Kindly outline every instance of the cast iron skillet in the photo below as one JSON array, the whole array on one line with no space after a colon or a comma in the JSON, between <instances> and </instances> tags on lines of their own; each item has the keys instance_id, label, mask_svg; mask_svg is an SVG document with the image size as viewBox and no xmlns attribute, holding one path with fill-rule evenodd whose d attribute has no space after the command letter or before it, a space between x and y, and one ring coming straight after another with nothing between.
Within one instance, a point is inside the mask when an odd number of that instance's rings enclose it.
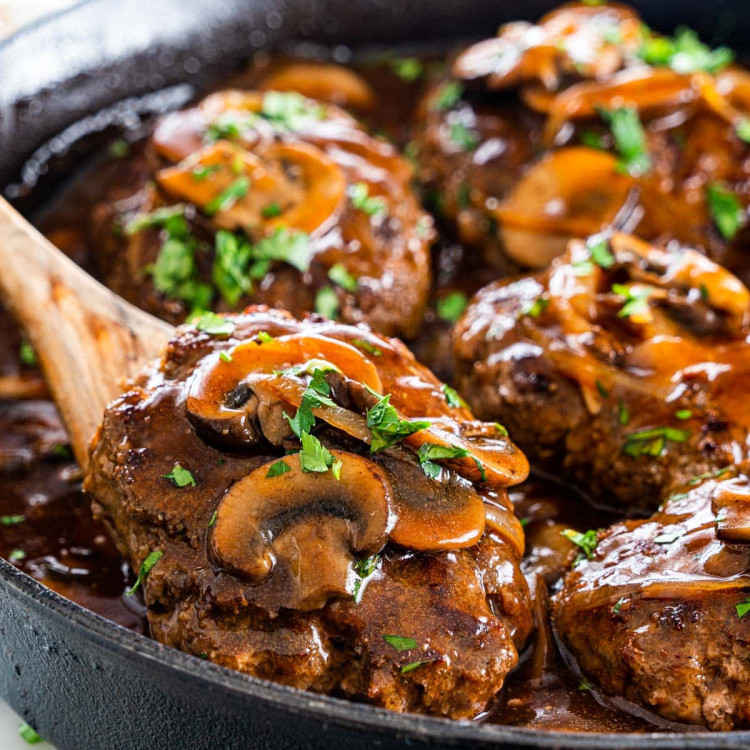
<instances>
[{"instance_id":1,"label":"cast iron skillet","mask_svg":"<svg viewBox=\"0 0 750 750\"><path fill-rule=\"evenodd\" d=\"M430 747L521 748L680 748L741 748L750 744L750 732L655 735L612 735L539 732L405 715L299 691L242 675L166 647L108 621L59 596L0 559L0 694L60 750L273 749L319 748L334 749ZM22 182L33 183L36 166L62 145L54 136L77 123L73 134L100 129L110 122L126 123L136 112L179 106L212 76L232 69L257 48L272 46L285 40L307 38L328 44L396 43L490 34L498 23L523 14L532 20L557 3L543 0L383 0L89 0L0 44L0 185L10 196L23 197ZM750 12L742 0L635 0L650 25L667 31L681 23L696 27L708 40L741 44L750 28Z\"/></svg>"}]
</instances>

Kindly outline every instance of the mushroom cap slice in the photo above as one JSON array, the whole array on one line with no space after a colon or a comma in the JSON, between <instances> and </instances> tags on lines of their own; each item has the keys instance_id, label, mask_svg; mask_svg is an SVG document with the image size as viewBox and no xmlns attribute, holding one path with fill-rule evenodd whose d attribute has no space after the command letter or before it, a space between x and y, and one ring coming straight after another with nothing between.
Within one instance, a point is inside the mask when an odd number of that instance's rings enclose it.
<instances>
[{"instance_id":1,"label":"mushroom cap slice","mask_svg":"<svg viewBox=\"0 0 750 750\"><path fill-rule=\"evenodd\" d=\"M253 419L256 409L261 417L258 401L266 404L273 399L266 385L267 381L285 379L272 375L277 371L316 360L334 367L377 391L383 387L376 368L356 347L339 340L317 335L292 334L261 342L256 340L245 341L230 349L226 358L215 355L208 357L193 375L187 392L186 409L189 418L196 428L209 438L229 446L253 445L259 438Z\"/></svg>"},{"instance_id":2,"label":"mushroom cap slice","mask_svg":"<svg viewBox=\"0 0 750 750\"><path fill-rule=\"evenodd\" d=\"M717 534L719 538L729 542L745 543L750 541L750 485L745 477L721 482L717 484L712 494L712 510L715 514Z\"/></svg>"},{"instance_id":3,"label":"mushroom cap slice","mask_svg":"<svg viewBox=\"0 0 750 750\"><path fill-rule=\"evenodd\" d=\"M268 610L289 609L308 610L322 607L333 596L351 596L355 577L351 569L356 556L371 556L384 548L393 520L391 512L392 490L385 472L372 461L350 453L333 450L333 457L341 461L340 479L336 479L332 471L322 473L304 472L298 453L263 465L231 486L220 502L209 543L212 558L221 569L262 589L257 597ZM285 473L269 477L269 469L281 460L287 466Z\"/></svg>"},{"instance_id":4,"label":"mushroom cap slice","mask_svg":"<svg viewBox=\"0 0 750 750\"><path fill-rule=\"evenodd\" d=\"M335 64L306 61L302 63L290 63L270 73L261 81L259 88L263 90L288 91L295 91L309 98L348 108L368 110L374 107L376 100L376 94L368 82L350 69Z\"/></svg>"},{"instance_id":5,"label":"mushroom cap slice","mask_svg":"<svg viewBox=\"0 0 750 750\"><path fill-rule=\"evenodd\" d=\"M493 213L499 223L506 253L521 266L532 268L542 268L564 252L570 239L595 234L610 225L625 205L634 183L633 178L618 171L618 159L611 154L586 147L571 147L548 153L533 165Z\"/></svg>"}]
</instances>

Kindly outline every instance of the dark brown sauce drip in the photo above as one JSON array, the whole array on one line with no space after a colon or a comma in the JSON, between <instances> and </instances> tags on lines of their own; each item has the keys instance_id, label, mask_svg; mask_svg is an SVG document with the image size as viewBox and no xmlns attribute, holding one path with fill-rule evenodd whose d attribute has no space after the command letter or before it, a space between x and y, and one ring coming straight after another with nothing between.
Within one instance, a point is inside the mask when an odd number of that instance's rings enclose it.
<instances>
[{"instance_id":1,"label":"dark brown sauce drip","mask_svg":"<svg viewBox=\"0 0 750 750\"><path fill-rule=\"evenodd\" d=\"M13 563L55 591L100 615L139 632L148 632L139 596L124 598L124 592L133 577L101 525L92 519L88 500L80 491L80 480L74 463L60 455L65 437L53 406L48 400L35 368L18 364L20 338L6 315L0 313L0 376L20 376L32 383L35 401L0 400L0 516L23 515L23 522L0 526L0 554L8 560L16 549L25 554ZM480 720L533 729L593 732L639 732L660 730L658 723L606 704L564 661L548 629L528 646L498 699ZM615 520L614 515L592 507L573 492L542 479L533 479L512 493L519 517L528 519L529 545L524 567L527 574L545 569L548 584L553 588L559 576L550 560L566 555L557 548L557 525L585 529L606 526ZM436 300L455 290L468 296L497 277L477 256L453 241L443 226L442 239L434 253L434 283L423 334L409 345L418 357L442 379L451 381L450 323L440 319L436 311ZM118 172L119 160L107 157L75 177L41 216L41 227L59 247L85 267L88 256L83 233L88 209L96 200L104 183ZM355 65L356 69L374 87L380 102L388 102L368 124L404 146L421 83L403 83L386 63ZM249 86L260 77L257 69L232 80L234 86ZM534 533L546 529L548 535Z\"/></svg>"}]
</instances>

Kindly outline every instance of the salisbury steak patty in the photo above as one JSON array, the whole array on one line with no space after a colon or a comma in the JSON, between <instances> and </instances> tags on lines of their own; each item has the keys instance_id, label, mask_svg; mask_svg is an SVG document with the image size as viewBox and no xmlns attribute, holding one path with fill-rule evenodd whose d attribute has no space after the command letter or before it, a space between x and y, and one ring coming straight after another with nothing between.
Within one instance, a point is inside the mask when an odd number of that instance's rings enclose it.
<instances>
[{"instance_id":1,"label":"salisbury steak patty","mask_svg":"<svg viewBox=\"0 0 750 750\"><path fill-rule=\"evenodd\" d=\"M93 214L91 245L98 272L108 286L128 300L176 324L194 309L240 310L250 302L267 304L299 314L314 310L353 324L363 321L387 335L415 336L420 326L430 283L429 246L434 236L431 218L423 212L410 186L411 168L390 144L369 135L357 121L338 107L308 99L295 92L227 90L211 95L192 108L163 117L145 146L122 165Z\"/></svg>"},{"instance_id":2,"label":"salisbury steak patty","mask_svg":"<svg viewBox=\"0 0 750 750\"><path fill-rule=\"evenodd\" d=\"M454 348L458 386L481 419L498 419L508 426L520 446L539 467L564 476L606 504L655 508L673 485L730 464L745 466L747 433L750 420L743 388L750 371L750 348L747 344L750 294L733 275L692 250L660 250L630 236L617 234L572 242L568 253L555 261L547 271L533 277L494 283L478 293L455 329Z\"/></svg>"},{"instance_id":3,"label":"salisbury steak patty","mask_svg":"<svg viewBox=\"0 0 750 750\"><path fill-rule=\"evenodd\" d=\"M501 687L532 627L527 586L519 568L524 538L504 488L525 478L529 466L499 426L476 421L457 396L433 377L400 343L313 316L301 322L281 312L257 307L235 317L206 316L178 331L164 355L109 406L94 445L86 489L96 497L95 510L109 525L119 547L140 575L152 633L160 641L242 671L293 686L361 698L386 707L464 718L475 716Z\"/></svg>"},{"instance_id":4,"label":"salisbury steak patty","mask_svg":"<svg viewBox=\"0 0 750 750\"><path fill-rule=\"evenodd\" d=\"M730 478L727 471L719 481L711 479L696 487L681 488L667 502L664 509L647 520L619 523L602 533L590 559L583 559L566 578L564 589L554 600L554 622L565 644L573 651L582 669L605 690L647 706L668 719L706 725L712 729L721 730L750 726L750 598L750 547L748 543L747 510L750 489L746 479ZM744 515L741 534L736 523L729 523L733 507Z\"/></svg>"}]
</instances>

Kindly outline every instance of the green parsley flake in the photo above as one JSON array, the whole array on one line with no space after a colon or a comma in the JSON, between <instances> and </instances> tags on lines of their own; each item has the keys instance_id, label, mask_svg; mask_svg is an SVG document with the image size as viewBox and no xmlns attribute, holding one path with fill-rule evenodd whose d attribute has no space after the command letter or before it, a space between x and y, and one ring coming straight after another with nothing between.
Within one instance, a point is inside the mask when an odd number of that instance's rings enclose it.
<instances>
[{"instance_id":1,"label":"green parsley flake","mask_svg":"<svg viewBox=\"0 0 750 750\"><path fill-rule=\"evenodd\" d=\"M137 214L125 227L126 235L132 235L149 228L157 228L166 230L171 236L184 236L189 231L185 217L186 207L183 203L160 208L148 213Z\"/></svg>"},{"instance_id":2,"label":"green parsley flake","mask_svg":"<svg viewBox=\"0 0 750 750\"><path fill-rule=\"evenodd\" d=\"M205 205L204 211L207 215L212 216L218 213L228 210L234 206L236 202L246 196L250 187L250 181L248 177L243 176L238 178Z\"/></svg>"},{"instance_id":3,"label":"green parsley flake","mask_svg":"<svg viewBox=\"0 0 750 750\"><path fill-rule=\"evenodd\" d=\"M210 528L214 527L216 523L218 516L218 510L214 510L209 521L208 526Z\"/></svg>"},{"instance_id":4,"label":"green parsley flake","mask_svg":"<svg viewBox=\"0 0 750 750\"><path fill-rule=\"evenodd\" d=\"M596 388L600 396L605 399L609 399L609 392L599 380L597 379L595 383Z\"/></svg>"},{"instance_id":5,"label":"green parsley flake","mask_svg":"<svg viewBox=\"0 0 750 750\"><path fill-rule=\"evenodd\" d=\"M581 133L580 137L581 143L585 146L598 150L606 150L607 147L605 137L606 136L587 130Z\"/></svg>"},{"instance_id":6,"label":"green parsley flake","mask_svg":"<svg viewBox=\"0 0 750 750\"><path fill-rule=\"evenodd\" d=\"M207 142L215 142L219 140L236 140L240 138L243 130L251 126L255 115L247 115L241 121L237 121L235 113L224 113L211 123L207 128L204 134L204 140Z\"/></svg>"},{"instance_id":7,"label":"green parsley flake","mask_svg":"<svg viewBox=\"0 0 750 750\"><path fill-rule=\"evenodd\" d=\"M406 83L412 83L418 80L424 74L424 65L418 58L397 58L390 61L390 66L394 74L400 79Z\"/></svg>"},{"instance_id":8,"label":"green parsley flake","mask_svg":"<svg viewBox=\"0 0 750 750\"><path fill-rule=\"evenodd\" d=\"M331 281L341 287L346 291L353 293L357 291L359 285L357 278L350 273L342 263L337 263L329 269L328 276Z\"/></svg>"},{"instance_id":9,"label":"green parsley flake","mask_svg":"<svg viewBox=\"0 0 750 750\"><path fill-rule=\"evenodd\" d=\"M591 237L586 242L586 248L592 261L602 268L608 270L612 268L615 262L615 257L610 250L608 241L604 238L598 239Z\"/></svg>"},{"instance_id":10,"label":"green parsley flake","mask_svg":"<svg viewBox=\"0 0 750 750\"><path fill-rule=\"evenodd\" d=\"M282 208L278 202L273 202L265 206L261 211L261 216L266 219L275 218L282 214Z\"/></svg>"},{"instance_id":11,"label":"green parsley flake","mask_svg":"<svg viewBox=\"0 0 750 750\"><path fill-rule=\"evenodd\" d=\"M730 465L723 467L716 470L702 473L691 478L688 482L688 486L695 486L706 480L711 479L718 478L729 472L734 468Z\"/></svg>"},{"instance_id":12,"label":"green parsley flake","mask_svg":"<svg viewBox=\"0 0 750 750\"><path fill-rule=\"evenodd\" d=\"M590 683L584 677L580 682L578 686L578 690L582 692L592 691L592 687Z\"/></svg>"},{"instance_id":13,"label":"green parsley flake","mask_svg":"<svg viewBox=\"0 0 750 750\"><path fill-rule=\"evenodd\" d=\"M566 529L559 533L567 539L580 548L582 554L587 559L592 559L598 543L597 536L598 530L589 530L583 533L570 529Z\"/></svg>"},{"instance_id":14,"label":"green parsley flake","mask_svg":"<svg viewBox=\"0 0 750 750\"><path fill-rule=\"evenodd\" d=\"M241 298L252 291L253 285L252 279L248 273L248 268L252 255L252 248L250 244L234 233L224 230L218 230L215 237L215 257L212 272L212 279L215 286L226 303L232 308L236 307Z\"/></svg>"},{"instance_id":15,"label":"green parsley flake","mask_svg":"<svg viewBox=\"0 0 750 750\"><path fill-rule=\"evenodd\" d=\"M233 362L233 359L230 353L226 351L221 351L219 354L219 358L223 361L227 363L229 363Z\"/></svg>"},{"instance_id":16,"label":"green parsley flake","mask_svg":"<svg viewBox=\"0 0 750 750\"><path fill-rule=\"evenodd\" d=\"M19 725L18 730L20 736L26 743L31 745L43 743L44 741L42 737L36 732L36 730L27 723L23 723Z\"/></svg>"},{"instance_id":17,"label":"green parsley flake","mask_svg":"<svg viewBox=\"0 0 750 750\"><path fill-rule=\"evenodd\" d=\"M738 137L743 141L750 144L750 118L746 117L742 117L735 125L735 131Z\"/></svg>"},{"instance_id":18,"label":"green parsley flake","mask_svg":"<svg viewBox=\"0 0 750 750\"><path fill-rule=\"evenodd\" d=\"M632 457L649 456L658 457L664 452L667 442L684 442L690 437L690 431L667 427L660 427L632 433L626 437L626 441L622 447L622 452Z\"/></svg>"},{"instance_id":19,"label":"green parsley flake","mask_svg":"<svg viewBox=\"0 0 750 750\"><path fill-rule=\"evenodd\" d=\"M615 615L619 615L623 604L625 603L626 599L624 598L620 598L613 607L612 611Z\"/></svg>"},{"instance_id":20,"label":"green parsley flake","mask_svg":"<svg viewBox=\"0 0 750 750\"><path fill-rule=\"evenodd\" d=\"M457 81L449 81L441 86L437 91L432 101L432 109L435 111L446 111L452 109L460 100L464 91L463 85Z\"/></svg>"},{"instance_id":21,"label":"green parsley flake","mask_svg":"<svg viewBox=\"0 0 750 750\"><path fill-rule=\"evenodd\" d=\"M269 91L264 94L261 112L261 116L268 121L275 127L282 130L297 131L302 129L314 121L325 119L326 115L325 107L295 92L285 92Z\"/></svg>"},{"instance_id":22,"label":"green parsley flake","mask_svg":"<svg viewBox=\"0 0 750 750\"><path fill-rule=\"evenodd\" d=\"M275 339L274 337L265 331L260 331L257 335L257 339L262 343L267 343Z\"/></svg>"},{"instance_id":23,"label":"green parsley flake","mask_svg":"<svg viewBox=\"0 0 750 750\"><path fill-rule=\"evenodd\" d=\"M265 478L271 478L281 476L292 470L283 460L279 460L274 463L270 466L268 471Z\"/></svg>"},{"instance_id":24,"label":"green parsley flake","mask_svg":"<svg viewBox=\"0 0 750 750\"><path fill-rule=\"evenodd\" d=\"M719 182L715 182L707 185L706 194L707 204L710 215L720 234L725 239L731 241L747 220L747 216L736 194L724 184Z\"/></svg>"},{"instance_id":25,"label":"green parsley flake","mask_svg":"<svg viewBox=\"0 0 750 750\"><path fill-rule=\"evenodd\" d=\"M190 322L199 330L213 336L227 336L233 334L235 327L235 323L230 319L218 314L211 312L204 312L192 318Z\"/></svg>"},{"instance_id":26,"label":"green parsley flake","mask_svg":"<svg viewBox=\"0 0 750 750\"><path fill-rule=\"evenodd\" d=\"M599 113L609 126L614 140L616 150L620 158L619 169L635 177L643 175L651 169L651 160L647 150L645 132L640 121L637 109L626 107L611 110L600 108Z\"/></svg>"},{"instance_id":27,"label":"green parsley flake","mask_svg":"<svg viewBox=\"0 0 750 750\"><path fill-rule=\"evenodd\" d=\"M372 344L364 339L359 338L355 339L350 342L357 347L377 357L382 356L382 350Z\"/></svg>"},{"instance_id":28,"label":"green parsley flake","mask_svg":"<svg viewBox=\"0 0 750 750\"><path fill-rule=\"evenodd\" d=\"M449 140L462 151L473 151L479 144L479 136L474 132L463 122L453 122L449 128Z\"/></svg>"},{"instance_id":29,"label":"green parsley flake","mask_svg":"<svg viewBox=\"0 0 750 750\"><path fill-rule=\"evenodd\" d=\"M425 660L420 660L412 662L402 666L400 670L402 674L406 674L426 664L431 663L438 660L436 659L427 659Z\"/></svg>"},{"instance_id":30,"label":"green parsley flake","mask_svg":"<svg viewBox=\"0 0 750 750\"><path fill-rule=\"evenodd\" d=\"M109 153L112 157L120 159L125 157L129 154L130 146L124 139L117 139L110 144L109 149Z\"/></svg>"},{"instance_id":31,"label":"green parsley flake","mask_svg":"<svg viewBox=\"0 0 750 750\"><path fill-rule=\"evenodd\" d=\"M688 409L679 410L675 413L675 417L680 420L685 420L689 419L693 416L693 412Z\"/></svg>"},{"instance_id":32,"label":"green parsley flake","mask_svg":"<svg viewBox=\"0 0 750 750\"><path fill-rule=\"evenodd\" d=\"M132 596L137 590L145 581L152 569L164 555L163 550L154 550L146 557L141 566L136 580L132 588L127 591L125 596Z\"/></svg>"},{"instance_id":33,"label":"green parsley flake","mask_svg":"<svg viewBox=\"0 0 750 750\"><path fill-rule=\"evenodd\" d=\"M376 554L370 557L359 560L354 564L353 568L357 578L354 584L353 593L353 598L356 605L360 602L367 584L372 578L376 572L380 561L380 556Z\"/></svg>"},{"instance_id":34,"label":"green parsley flake","mask_svg":"<svg viewBox=\"0 0 750 750\"><path fill-rule=\"evenodd\" d=\"M22 341L19 347L19 358L21 363L27 366L34 366L38 364L38 359L35 351L31 344L27 341Z\"/></svg>"},{"instance_id":35,"label":"green parsley flake","mask_svg":"<svg viewBox=\"0 0 750 750\"><path fill-rule=\"evenodd\" d=\"M425 443L420 446L417 454L422 468L425 474L434 480L440 477L441 467L436 461L447 460L469 457L473 459L481 475L482 481L486 481L486 476L484 468L479 460L471 454L468 449L457 447Z\"/></svg>"},{"instance_id":36,"label":"green parsley flake","mask_svg":"<svg viewBox=\"0 0 750 750\"><path fill-rule=\"evenodd\" d=\"M300 438L302 445L302 449L300 453L300 464L303 472L308 473L324 473L330 470L336 479L340 479L340 473L342 466L340 459L335 458L327 448L314 436L306 432L302 432Z\"/></svg>"},{"instance_id":37,"label":"green parsley flake","mask_svg":"<svg viewBox=\"0 0 750 750\"><path fill-rule=\"evenodd\" d=\"M527 303L522 307L521 314L523 316L528 316L534 318L538 317L549 307L549 300L541 297Z\"/></svg>"},{"instance_id":38,"label":"green parsley flake","mask_svg":"<svg viewBox=\"0 0 750 750\"><path fill-rule=\"evenodd\" d=\"M314 303L315 312L331 320L337 319L339 310L339 302L338 297L334 289L329 286L324 286L317 292Z\"/></svg>"},{"instance_id":39,"label":"green parsley flake","mask_svg":"<svg viewBox=\"0 0 750 750\"><path fill-rule=\"evenodd\" d=\"M612 284L612 292L617 295L623 297L626 301L618 313L618 317L642 316L648 313L649 307L648 300L653 293L653 289L649 287L645 287L629 286L621 284Z\"/></svg>"},{"instance_id":40,"label":"green parsley flake","mask_svg":"<svg viewBox=\"0 0 750 750\"><path fill-rule=\"evenodd\" d=\"M0 517L0 524L7 527L16 525L25 521L25 516L21 515L4 515Z\"/></svg>"},{"instance_id":41,"label":"green parsley flake","mask_svg":"<svg viewBox=\"0 0 750 750\"><path fill-rule=\"evenodd\" d=\"M430 426L429 421L419 421L401 420L396 409L390 405L390 393L380 398L366 413L366 423L371 432L372 438L370 452L374 454L399 442L406 437Z\"/></svg>"},{"instance_id":42,"label":"green parsley flake","mask_svg":"<svg viewBox=\"0 0 750 750\"><path fill-rule=\"evenodd\" d=\"M639 56L647 63L651 65L670 67L678 73L687 74L702 71L714 74L719 72L728 66L733 60L734 56L732 51L726 47L719 47L714 50L702 43L695 32L685 27L680 27L673 38L664 37L653 35L648 37L639 51Z\"/></svg>"},{"instance_id":43,"label":"green parsley flake","mask_svg":"<svg viewBox=\"0 0 750 750\"><path fill-rule=\"evenodd\" d=\"M21 549L14 549L9 553L8 560L11 562L20 562L24 560L27 556L25 551Z\"/></svg>"},{"instance_id":44,"label":"green parsley flake","mask_svg":"<svg viewBox=\"0 0 750 750\"><path fill-rule=\"evenodd\" d=\"M620 425L624 426L629 424L630 418L629 411L622 399L618 399L618 420Z\"/></svg>"},{"instance_id":45,"label":"green parsley flake","mask_svg":"<svg viewBox=\"0 0 750 750\"><path fill-rule=\"evenodd\" d=\"M351 202L354 207L370 216L374 216L386 211L387 207L384 198L380 197L371 197L369 194L369 188L367 184L362 181L351 186L348 191Z\"/></svg>"},{"instance_id":46,"label":"green parsley flake","mask_svg":"<svg viewBox=\"0 0 750 750\"><path fill-rule=\"evenodd\" d=\"M442 388L448 406L455 408L461 408L459 407L469 408L466 403L454 388L444 384Z\"/></svg>"},{"instance_id":47,"label":"green parsley flake","mask_svg":"<svg viewBox=\"0 0 750 750\"><path fill-rule=\"evenodd\" d=\"M437 300L436 305L437 314L442 319L450 323L455 323L467 307L468 303L468 297L463 293L456 290Z\"/></svg>"},{"instance_id":48,"label":"green parsley flake","mask_svg":"<svg viewBox=\"0 0 750 750\"><path fill-rule=\"evenodd\" d=\"M409 650L417 647L417 642L414 638L386 634L382 636L385 641L399 652Z\"/></svg>"},{"instance_id":49,"label":"green parsley flake","mask_svg":"<svg viewBox=\"0 0 750 750\"><path fill-rule=\"evenodd\" d=\"M750 596L743 601L744 602L737 603L736 608L737 616L741 619L750 612Z\"/></svg>"},{"instance_id":50,"label":"green parsley flake","mask_svg":"<svg viewBox=\"0 0 750 750\"><path fill-rule=\"evenodd\" d=\"M291 230L285 227L277 227L272 234L257 242L253 249L253 257L257 260L280 261L287 263L303 273L309 270L312 253L309 235L303 232Z\"/></svg>"},{"instance_id":51,"label":"green parsley flake","mask_svg":"<svg viewBox=\"0 0 750 750\"><path fill-rule=\"evenodd\" d=\"M191 171L191 176L194 182L203 182L216 173L221 170L222 166L221 164L215 164L211 165L196 165Z\"/></svg>"},{"instance_id":52,"label":"green parsley flake","mask_svg":"<svg viewBox=\"0 0 750 750\"><path fill-rule=\"evenodd\" d=\"M189 486L196 486L196 482L191 472L183 467L177 462L169 474L161 475L165 478L170 479L175 486L179 488L183 488Z\"/></svg>"}]
</instances>

